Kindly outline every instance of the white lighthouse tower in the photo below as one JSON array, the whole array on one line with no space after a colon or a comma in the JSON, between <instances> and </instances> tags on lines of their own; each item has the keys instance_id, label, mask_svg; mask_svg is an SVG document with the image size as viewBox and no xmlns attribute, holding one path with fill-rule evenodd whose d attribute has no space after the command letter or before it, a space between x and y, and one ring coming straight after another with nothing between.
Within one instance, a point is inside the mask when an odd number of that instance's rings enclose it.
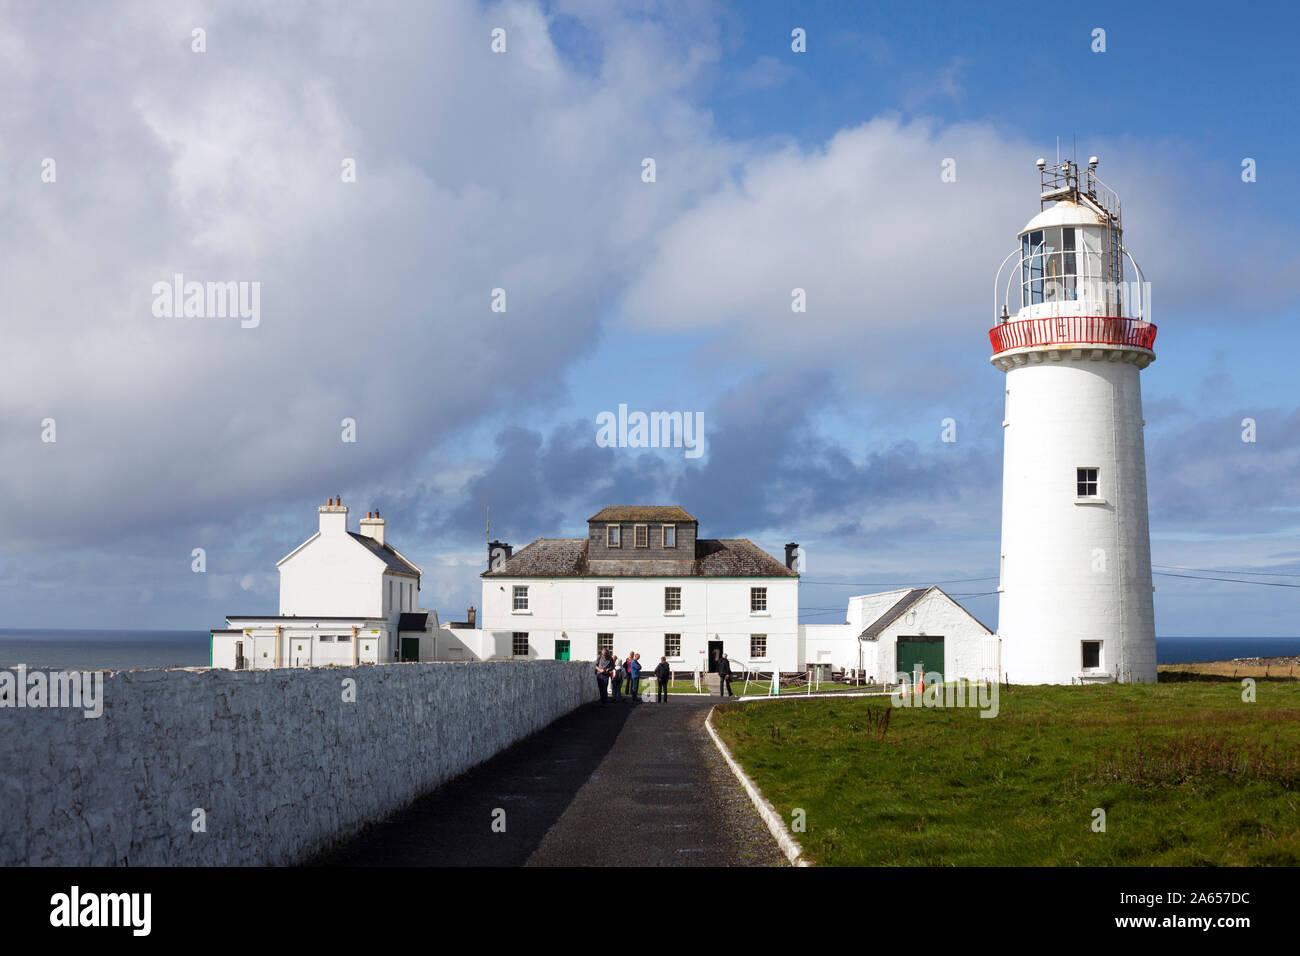
<instances>
[{"instance_id":1,"label":"white lighthouse tower","mask_svg":"<svg viewBox=\"0 0 1300 956\"><path fill-rule=\"evenodd\" d=\"M1154 335L1142 273L1124 245L1119 197L1096 178L1094 156L1086 170L1069 160L1053 167L1038 159L1042 182L1040 212L1021 230L1019 248L1006 257L994 283L996 325L990 331L993 364L1005 373L1004 457L999 625L1002 671L1010 682L1066 684L1100 681L1156 681L1156 659L1140 372L1154 360ZM1135 279L1130 295L1124 281L1126 260ZM1015 259L1004 286L1001 275Z\"/></svg>"}]
</instances>

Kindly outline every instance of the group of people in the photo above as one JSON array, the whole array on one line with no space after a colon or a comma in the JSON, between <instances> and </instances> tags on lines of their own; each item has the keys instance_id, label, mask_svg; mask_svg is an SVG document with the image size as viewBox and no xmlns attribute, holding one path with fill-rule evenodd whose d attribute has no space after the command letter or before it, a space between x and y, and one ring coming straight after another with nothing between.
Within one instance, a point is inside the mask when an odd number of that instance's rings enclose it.
<instances>
[{"instance_id":1,"label":"group of people","mask_svg":"<svg viewBox=\"0 0 1300 956\"><path fill-rule=\"evenodd\" d=\"M595 674L600 694L601 707L607 707L611 683L614 701L621 701L625 695L635 703L638 699L642 668L639 653L631 652L627 658L621 661L608 650L601 652L595 663ZM657 682L657 702L666 701L671 673L666 657L662 657L653 672Z\"/></svg>"}]
</instances>

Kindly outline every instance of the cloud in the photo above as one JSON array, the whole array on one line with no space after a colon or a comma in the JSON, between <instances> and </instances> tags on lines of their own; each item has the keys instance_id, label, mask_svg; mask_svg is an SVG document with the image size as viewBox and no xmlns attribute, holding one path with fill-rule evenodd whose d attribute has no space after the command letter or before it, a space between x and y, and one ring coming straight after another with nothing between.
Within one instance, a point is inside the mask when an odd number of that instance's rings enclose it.
<instances>
[{"instance_id":1,"label":"cloud","mask_svg":"<svg viewBox=\"0 0 1300 956\"><path fill-rule=\"evenodd\" d=\"M570 70L557 54L539 8L520 2L484 10L469 2L385 6L372 11L244 4L203 11L133 7L128 15L86 4L72 33L40 10L14 11L2 32L22 54L2 67L7 99L27 106L0 118L12 207L0 228L0 276L8 295L0 454L25 466L0 474L0 493L28 507L4 510L0 530L15 548L107 541L125 529L164 528L195 517L324 495L411 468L457 426L549 392L557 372L599 340L598 314L649 237L726 174L730 147L712 140L708 118L677 93L712 55L708 40L684 42L661 24L594 19L607 53L598 85ZM224 319L156 319L151 313L152 285L180 273L190 280L260 282L263 320L254 330ZM640 181L641 159L650 152L670 174L651 188ZM207 53L190 52L190 28L199 21L207 28ZM508 29L508 53L489 52L489 29ZM38 159L57 159L58 181L42 184ZM507 313L488 310L493 288L507 290ZM57 443L39 441L46 417L57 422ZM343 419L356 420L357 443L341 442ZM357 182L341 179L343 160L356 159ZM640 71L652 69L665 81L647 86Z\"/></svg>"},{"instance_id":2,"label":"cloud","mask_svg":"<svg viewBox=\"0 0 1300 956\"><path fill-rule=\"evenodd\" d=\"M751 93L774 89L787 84L800 76L800 72L791 64L774 56L764 55L737 72L730 85L735 94Z\"/></svg>"},{"instance_id":3,"label":"cloud","mask_svg":"<svg viewBox=\"0 0 1300 956\"><path fill-rule=\"evenodd\" d=\"M960 74L969 61L961 57L954 57L946 67L936 71L914 72L909 74L903 79L904 92L902 98L902 105L909 110L915 110L934 99L944 99L959 103L964 99L965 90L960 80Z\"/></svg>"}]
</instances>

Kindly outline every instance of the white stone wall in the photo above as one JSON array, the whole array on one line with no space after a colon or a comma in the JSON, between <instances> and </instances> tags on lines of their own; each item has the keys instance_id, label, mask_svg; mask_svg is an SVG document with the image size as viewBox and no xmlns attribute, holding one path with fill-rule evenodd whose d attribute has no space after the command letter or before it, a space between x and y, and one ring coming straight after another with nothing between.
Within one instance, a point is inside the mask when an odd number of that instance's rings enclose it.
<instances>
[{"instance_id":1,"label":"white stone wall","mask_svg":"<svg viewBox=\"0 0 1300 956\"><path fill-rule=\"evenodd\" d=\"M79 709L0 708L0 865L282 865L294 863L403 806L597 696L596 686L587 663L539 661L411 664L274 671L148 670L105 674L103 717L88 720ZM206 833L192 832L194 809L206 810ZM343 680L356 680L356 703L343 703Z\"/></svg>"}]
</instances>

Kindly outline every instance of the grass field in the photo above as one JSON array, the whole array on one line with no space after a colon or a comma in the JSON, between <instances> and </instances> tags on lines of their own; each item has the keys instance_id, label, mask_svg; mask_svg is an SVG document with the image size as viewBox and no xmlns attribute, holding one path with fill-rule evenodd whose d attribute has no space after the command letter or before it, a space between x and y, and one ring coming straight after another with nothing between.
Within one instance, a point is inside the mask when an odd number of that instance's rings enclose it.
<instances>
[{"instance_id":1,"label":"grass field","mask_svg":"<svg viewBox=\"0 0 1300 956\"><path fill-rule=\"evenodd\" d=\"M1294 865L1300 863L1300 681L1259 681L1254 703L1243 703L1241 683L1228 679L1165 681L1159 684L1001 688L997 718L980 718L976 709L892 708L884 735L873 732L890 704L882 698L787 700L723 707L714 713L714 726L789 826L795 807L805 811L806 832L794 834L811 860L826 865ZM1093 832L1095 807L1105 810L1105 832Z\"/></svg>"},{"instance_id":2,"label":"grass field","mask_svg":"<svg viewBox=\"0 0 1300 956\"><path fill-rule=\"evenodd\" d=\"M1244 678L1245 677L1300 678L1300 665L1296 664L1293 659L1270 659L1260 662L1221 661L1214 662L1159 665L1158 670L1162 680L1166 674L1189 674Z\"/></svg>"},{"instance_id":3,"label":"grass field","mask_svg":"<svg viewBox=\"0 0 1300 956\"><path fill-rule=\"evenodd\" d=\"M738 694L744 692L749 696L770 694L771 678L764 678L760 680L749 680L747 692L745 681L733 679L732 688ZM813 687L813 694L849 691L856 691L860 692L871 689L864 685L858 685L842 682L824 681ZM809 691L807 683L778 687L778 694L787 696L797 694L807 695Z\"/></svg>"}]
</instances>

